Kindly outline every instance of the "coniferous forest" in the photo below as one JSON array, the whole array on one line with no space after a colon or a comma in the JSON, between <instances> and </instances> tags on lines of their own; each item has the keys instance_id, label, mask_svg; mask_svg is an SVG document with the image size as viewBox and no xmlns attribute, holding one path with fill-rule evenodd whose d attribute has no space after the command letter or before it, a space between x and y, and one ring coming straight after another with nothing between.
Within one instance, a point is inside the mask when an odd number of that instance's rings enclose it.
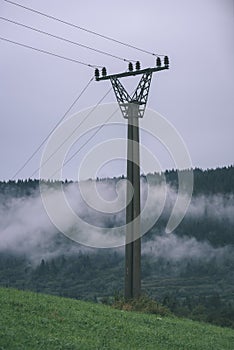
<instances>
[{"instance_id":1,"label":"coniferous forest","mask_svg":"<svg viewBox=\"0 0 234 350\"><path fill-rule=\"evenodd\" d=\"M166 234L165 229L169 214L170 199L167 200L166 208L154 226L142 237L142 292L166 306L177 315L234 328L234 256L233 252L234 238L234 166L207 170L194 169L194 188L191 204L183 220L173 233ZM114 297L123 294L124 278L124 247L106 249L90 248L72 241L56 230L50 222L46 220L41 210L40 201L39 180L30 180L6 181L0 182L0 211L1 217L0 230L0 286L16 288L98 302L110 302ZM172 194L176 194L178 183L178 173L172 169L163 174ZM162 175L156 173L142 176L142 182L148 180L156 187L161 185ZM107 215L100 221L107 227L113 227L122 217ZM106 188L114 186L121 179L95 179ZM56 182L44 182L48 186L55 189L62 183ZM67 189L76 184L66 180L62 185ZM89 220L96 220L96 216L90 212Z\"/></svg>"}]
</instances>

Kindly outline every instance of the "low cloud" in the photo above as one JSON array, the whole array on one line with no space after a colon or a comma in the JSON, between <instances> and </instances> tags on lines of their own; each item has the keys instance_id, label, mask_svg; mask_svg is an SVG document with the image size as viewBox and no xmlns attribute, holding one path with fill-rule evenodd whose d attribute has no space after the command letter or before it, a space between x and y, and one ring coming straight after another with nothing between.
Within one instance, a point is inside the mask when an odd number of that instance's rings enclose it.
<instances>
[{"instance_id":1,"label":"low cloud","mask_svg":"<svg viewBox=\"0 0 234 350\"><path fill-rule=\"evenodd\" d=\"M30 259L37 261L44 257L50 258L62 254L74 254L81 250L92 253L93 249L84 247L63 237L54 226L51 222L43 206L41 198L37 191L30 196L20 198L10 197L2 202L0 202L0 252L7 251L19 254L24 254ZM70 204L74 212L87 222L102 228L114 227L123 225L125 221L125 209L118 210L125 201L125 193L123 182L117 189L114 182L106 183L99 182L98 187L100 196L112 203L114 209L116 205L117 212L113 214L110 213L104 214L105 205L102 206L102 213L98 212L99 204L99 198L94 201L92 196L92 192L88 186L89 190L87 194L90 199L91 203L95 204L96 209L92 209L91 206L87 205L77 190L77 184L70 184L66 186L65 193ZM210 259L215 256L222 256L229 252L230 247L215 248L206 242L199 242L194 238L182 238L178 237L174 234L169 234L163 233L152 240L144 242L142 250L144 254L148 254L157 257L166 257L173 260L181 260L189 257L194 258ZM213 196L200 196L193 198L186 216L196 218L202 221L206 216L215 220L224 220L230 224L233 224L234 200L233 196ZM164 199L164 189L159 186L154 186L149 189L153 195L150 205L151 206L145 218L154 216L157 211L159 201ZM164 214L169 215L176 199L176 191L167 185L167 198L164 210ZM81 232L81 234L89 234L94 242L103 239L108 240L115 239L105 231L105 236L101 236L103 232L94 229L89 232ZM143 202L147 191L143 182L142 186ZM56 207L56 188L51 193L54 199L54 204ZM115 237L116 241L121 241L123 237ZM72 227L72 223L67 222L67 225ZM60 219L66 221L66 217ZM119 202L115 201L118 196ZM75 230L80 229L75 226Z\"/></svg>"},{"instance_id":2,"label":"low cloud","mask_svg":"<svg viewBox=\"0 0 234 350\"><path fill-rule=\"evenodd\" d=\"M142 250L142 254L148 255L155 258L162 258L166 260L179 261L186 259L201 259L204 261L209 261L215 258L222 258L228 255L232 251L230 246L221 247L217 248L212 247L208 242L199 242L194 238L178 237L174 234L166 234L161 236L157 236L155 239L144 243Z\"/></svg>"}]
</instances>

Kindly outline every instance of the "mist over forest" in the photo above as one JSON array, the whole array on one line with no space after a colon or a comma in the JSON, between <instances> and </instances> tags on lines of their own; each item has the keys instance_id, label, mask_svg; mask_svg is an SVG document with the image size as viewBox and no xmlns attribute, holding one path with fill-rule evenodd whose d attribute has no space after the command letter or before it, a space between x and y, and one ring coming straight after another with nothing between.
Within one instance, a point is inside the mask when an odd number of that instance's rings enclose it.
<instances>
[{"instance_id":1,"label":"mist over forest","mask_svg":"<svg viewBox=\"0 0 234 350\"><path fill-rule=\"evenodd\" d=\"M162 302L177 314L198 318L224 325L234 325L233 305L234 289L234 258L233 254L234 234L234 168L229 167L207 170L194 169L194 189L192 199L184 219L172 233L164 233L172 209L176 200L178 188L178 173L173 170L160 174L150 174L141 177L142 208L146 200L147 190L151 192L152 199L144 220L149 220L156 215L160 216L153 226L142 238L142 286L143 292ZM32 290L81 299L98 301L102 298L107 298L123 291L124 275L124 248L122 244L124 238L122 230L113 247L104 249L89 247L78 243L63 235L52 223L42 203L39 180L28 180L0 182L0 285ZM83 232L83 227L77 227L66 221L66 217L60 219L66 223L66 229L80 232L81 237L88 234L97 246L101 240L114 239L109 233L113 227L121 227L125 221L125 208L108 214L108 205L98 210L98 196L94 201L95 197L90 189L90 183L95 181L100 195L107 201L112 201L114 210L119 206L113 202L117 195L124 205L125 195L124 178L89 180L86 184L86 192L95 209L86 203L78 189L78 184L71 181L57 182L40 182L48 188L56 206L57 191L62 187L71 208L82 220L94 228L88 232ZM158 210L158 203L163 200L165 188L166 190L166 199L161 216ZM214 311L220 309L223 316L217 315ZM95 227L99 228L99 235L95 236ZM196 310L200 304L200 311Z\"/></svg>"}]
</instances>

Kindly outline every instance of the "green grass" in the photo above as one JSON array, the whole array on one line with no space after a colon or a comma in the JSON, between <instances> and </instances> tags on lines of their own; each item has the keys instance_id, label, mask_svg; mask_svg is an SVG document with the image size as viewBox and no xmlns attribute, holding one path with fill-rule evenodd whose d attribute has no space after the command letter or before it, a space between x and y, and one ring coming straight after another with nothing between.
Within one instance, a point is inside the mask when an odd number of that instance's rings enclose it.
<instances>
[{"instance_id":1,"label":"green grass","mask_svg":"<svg viewBox=\"0 0 234 350\"><path fill-rule=\"evenodd\" d=\"M0 292L0 350L27 350L41 349L45 350L92 349L134 349L193 350L211 350L234 349L234 330L214 326L183 319L165 317L117 310L113 309L108 306L95 304L58 297L2 288Z\"/></svg>"}]
</instances>

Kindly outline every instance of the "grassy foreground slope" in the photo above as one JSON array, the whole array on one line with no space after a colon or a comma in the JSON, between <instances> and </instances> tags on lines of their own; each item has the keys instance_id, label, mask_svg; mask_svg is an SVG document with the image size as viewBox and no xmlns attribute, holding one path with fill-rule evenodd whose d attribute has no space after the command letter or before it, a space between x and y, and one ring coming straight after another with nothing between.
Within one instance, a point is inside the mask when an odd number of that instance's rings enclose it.
<instances>
[{"instance_id":1,"label":"grassy foreground slope","mask_svg":"<svg viewBox=\"0 0 234 350\"><path fill-rule=\"evenodd\" d=\"M74 349L144 349L197 350L234 349L234 334L233 330L176 318L162 318L157 316L116 310L106 306L52 296L19 291L18 290L2 288L0 292L0 350L50 349L63 350Z\"/></svg>"}]
</instances>

